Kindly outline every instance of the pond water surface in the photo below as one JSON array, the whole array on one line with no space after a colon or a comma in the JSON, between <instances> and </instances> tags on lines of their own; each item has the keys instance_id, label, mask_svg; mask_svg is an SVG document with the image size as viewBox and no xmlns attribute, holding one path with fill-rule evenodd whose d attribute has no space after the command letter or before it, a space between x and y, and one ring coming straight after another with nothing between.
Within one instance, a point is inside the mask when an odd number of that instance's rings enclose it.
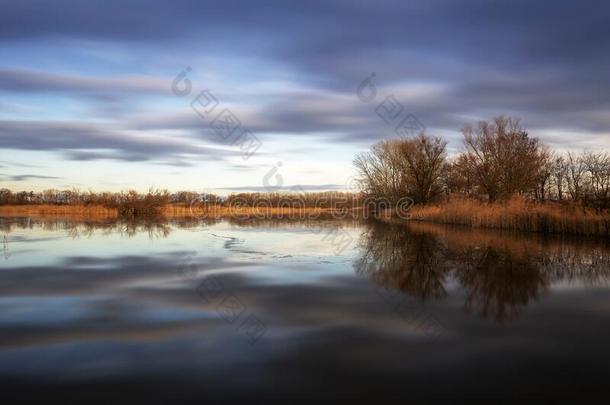
<instances>
[{"instance_id":1,"label":"pond water surface","mask_svg":"<svg viewBox=\"0 0 610 405\"><path fill-rule=\"evenodd\" d=\"M0 260L0 386L4 397L13 400L58 398L155 402L217 398L275 397L326 398L369 396L429 400L464 397L511 398L535 397L561 399L605 394L610 370L610 242L575 240L419 224L391 225L374 222L308 221L213 221L136 224L120 223L84 223L0 218L3 251Z\"/></svg>"}]
</instances>

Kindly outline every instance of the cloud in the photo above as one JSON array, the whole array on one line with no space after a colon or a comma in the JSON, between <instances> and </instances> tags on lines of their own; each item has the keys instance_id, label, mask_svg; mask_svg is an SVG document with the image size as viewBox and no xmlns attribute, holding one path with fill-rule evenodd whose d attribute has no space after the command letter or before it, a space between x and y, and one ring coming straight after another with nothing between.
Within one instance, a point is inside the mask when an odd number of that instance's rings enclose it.
<instances>
[{"instance_id":1,"label":"cloud","mask_svg":"<svg viewBox=\"0 0 610 405\"><path fill-rule=\"evenodd\" d=\"M40 175L28 174L25 174L21 175L13 175L6 177L11 181L20 182L34 179L42 179L46 180L51 179L60 179L61 177L48 176Z\"/></svg>"},{"instance_id":2,"label":"cloud","mask_svg":"<svg viewBox=\"0 0 610 405\"><path fill-rule=\"evenodd\" d=\"M430 133L453 132L452 141L460 143L459 131L465 124L503 114L521 117L525 126L536 136L544 136L546 141L552 141L553 136L549 129L571 130L579 133L583 142L610 133L610 115L605 113L610 109L610 93L599 92L592 83L586 91L575 85L559 87L556 82L560 80L543 73L532 73L513 79L508 72L486 72L476 79L468 78L459 83L418 83L404 82L385 86L379 77L379 95L370 103L363 103L357 97L355 87L350 91L312 89L297 91L275 91L272 97L260 97L255 106L236 103L230 107L243 125L261 137L272 135L317 137L321 142L329 144L349 143L367 145L382 139L397 137L395 130L401 119L410 114L414 115ZM127 126L136 130L180 130L189 131L201 139L218 141L212 130L187 106L184 111L166 111L150 117L134 116L126 118ZM388 125L376 111L389 96L401 105L402 113L398 119ZM238 93L237 98L250 99L248 93Z\"/></svg>"},{"instance_id":3,"label":"cloud","mask_svg":"<svg viewBox=\"0 0 610 405\"><path fill-rule=\"evenodd\" d=\"M5 165L2 167L14 167L33 168L38 168L41 166L27 163L8 161L0 161L0 165L1 164Z\"/></svg>"},{"instance_id":4,"label":"cloud","mask_svg":"<svg viewBox=\"0 0 610 405\"><path fill-rule=\"evenodd\" d=\"M41 92L87 94L108 97L116 97L121 94L132 93L148 94L147 93L170 95L171 78L167 78L140 76L132 76L108 78L104 77L89 77L73 75L62 75L30 70L0 69L0 90L15 92Z\"/></svg>"},{"instance_id":5,"label":"cloud","mask_svg":"<svg viewBox=\"0 0 610 405\"><path fill-rule=\"evenodd\" d=\"M0 148L37 151L52 151L63 152L68 159L85 161L89 160L110 159L129 161L143 161L156 159L177 158L188 156L195 157L204 157L211 160L221 160L230 156L239 155L238 151L224 150L200 146L187 139L177 137L153 135L149 133L143 134L133 134L113 128L107 128L100 124L75 122L39 121L0 121Z\"/></svg>"},{"instance_id":6,"label":"cloud","mask_svg":"<svg viewBox=\"0 0 610 405\"><path fill-rule=\"evenodd\" d=\"M187 65L192 65L194 90L211 89L256 137L313 137L329 149L346 143L359 148L395 135L394 126L385 124L374 110L385 97L392 95L404 106L404 114L414 114L432 134L447 136L453 149L460 144L459 129L466 123L503 114L520 117L531 134L563 147L610 146L610 55L602 50L610 49L610 27L606 22L610 6L602 2L575 2L559 0L551 7L544 3L519 0L509 3L457 0L378 1L373 5L343 0L332 0L304 5L279 1L230 1L205 4L194 1L109 3L99 6L66 0L54 2L15 2L5 5L0 16L0 49L17 59L0 70L0 92L25 98L38 92L50 98L68 95L87 101L89 123L12 121L0 121L0 148L58 151L71 160L162 161L178 167L189 164L188 155L220 161L232 153L220 148L204 148L198 144L222 143L189 107L185 96L183 109L168 91L172 76ZM374 71L378 97L367 105L356 97L356 87ZM24 56L26 46L43 46L61 60L48 72L33 51ZM91 57L90 44L112 51ZM107 56L115 51L125 56L118 61ZM99 124L101 116L113 124Z\"/></svg>"}]
</instances>

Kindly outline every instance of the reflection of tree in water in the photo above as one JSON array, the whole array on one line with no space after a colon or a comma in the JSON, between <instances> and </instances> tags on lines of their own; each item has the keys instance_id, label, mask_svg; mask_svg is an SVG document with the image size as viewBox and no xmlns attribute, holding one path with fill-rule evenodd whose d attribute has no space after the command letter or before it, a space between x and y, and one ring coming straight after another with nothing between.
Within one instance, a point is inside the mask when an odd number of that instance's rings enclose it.
<instances>
[{"instance_id":1,"label":"reflection of tree in water","mask_svg":"<svg viewBox=\"0 0 610 405\"><path fill-rule=\"evenodd\" d=\"M8 244L8 239L7 235L3 235L3 243L2 241L3 249L3 255L6 261L7 260L8 260L10 256Z\"/></svg>"},{"instance_id":2,"label":"reflection of tree in water","mask_svg":"<svg viewBox=\"0 0 610 405\"><path fill-rule=\"evenodd\" d=\"M399 290L422 300L446 296L444 285L447 270L442 252L444 248L439 239L429 234L408 232L405 227L372 222L363 236L363 253L356 262L356 268L358 273L369 277L378 284L386 288Z\"/></svg>"},{"instance_id":3,"label":"reflection of tree in water","mask_svg":"<svg viewBox=\"0 0 610 405\"><path fill-rule=\"evenodd\" d=\"M118 220L84 221L80 221L61 219L32 218L26 217L21 218L16 218L0 219L0 229L9 232L13 229L39 229L56 232L57 231L66 232L69 237L74 238L87 238L100 233L105 235L116 234L130 238L140 233L146 233L152 239L166 238L170 235L172 228L167 222L162 222L145 220L129 221Z\"/></svg>"},{"instance_id":4,"label":"reflection of tree in water","mask_svg":"<svg viewBox=\"0 0 610 405\"><path fill-rule=\"evenodd\" d=\"M453 228L414 223L408 226L383 224L376 222L368 224L361 241L362 253L355 263L357 273L365 275L384 288L398 290L422 300L441 298L447 294L445 286L451 278L458 281L466 293L464 305L467 311L476 311L485 318L492 317L500 322L517 319L523 307L543 294L553 282L582 282L594 285L608 282L610 274L610 256L608 248L604 243L578 242L562 240L550 240L538 237Z\"/></svg>"},{"instance_id":5,"label":"reflection of tree in water","mask_svg":"<svg viewBox=\"0 0 610 405\"><path fill-rule=\"evenodd\" d=\"M159 239L168 237L171 232L171 228L167 225L162 223L143 221L122 221L102 226L96 223L72 223L66 230L71 238L90 237L100 230L104 235L117 234L131 238L140 233L146 233L150 239Z\"/></svg>"},{"instance_id":6,"label":"reflection of tree in water","mask_svg":"<svg viewBox=\"0 0 610 405\"><path fill-rule=\"evenodd\" d=\"M167 220L143 219L126 221L121 219L91 220L78 220L55 218L43 218L22 217L0 218L0 231L9 232L13 229L41 229L47 231L66 231L70 237L89 237L97 233L108 234L113 234L117 233L123 236L132 237L141 233L147 233L150 238L164 238L170 235L172 229L194 229L212 225L225 221L232 225L245 228L292 228L308 232L315 233L325 229L337 229L338 227L346 229L355 229L361 226L361 221L349 219L342 220L330 219L309 219L277 218L269 219L247 218L242 219L236 218L219 219L215 218L184 218Z\"/></svg>"},{"instance_id":7,"label":"reflection of tree in water","mask_svg":"<svg viewBox=\"0 0 610 405\"><path fill-rule=\"evenodd\" d=\"M526 306L530 300L535 299L547 288L548 282L543 274L539 259L534 256L526 257L515 255L510 249L487 246L481 255L470 252L463 252L456 261L456 276L466 292L465 308L470 311L476 308L483 317L493 317L499 322L516 319L522 307Z\"/></svg>"}]
</instances>

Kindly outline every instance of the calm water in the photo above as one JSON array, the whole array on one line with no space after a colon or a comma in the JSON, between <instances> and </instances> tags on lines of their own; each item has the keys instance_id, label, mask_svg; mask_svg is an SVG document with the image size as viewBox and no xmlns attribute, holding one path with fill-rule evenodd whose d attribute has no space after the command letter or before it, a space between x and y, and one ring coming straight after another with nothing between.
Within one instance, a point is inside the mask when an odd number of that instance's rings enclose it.
<instances>
[{"instance_id":1,"label":"calm water","mask_svg":"<svg viewBox=\"0 0 610 405\"><path fill-rule=\"evenodd\" d=\"M429 400L469 396L498 398L549 397L561 399L605 394L610 370L610 247L607 241L569 240L416 224L405 226L355 222L289 222L271 221L146 224L91 224L0 218L2 245L0 260L0 386L3 398L26 399L56 397L156 402L217 397L398 397Z\"/></svg>"}]
</instances>

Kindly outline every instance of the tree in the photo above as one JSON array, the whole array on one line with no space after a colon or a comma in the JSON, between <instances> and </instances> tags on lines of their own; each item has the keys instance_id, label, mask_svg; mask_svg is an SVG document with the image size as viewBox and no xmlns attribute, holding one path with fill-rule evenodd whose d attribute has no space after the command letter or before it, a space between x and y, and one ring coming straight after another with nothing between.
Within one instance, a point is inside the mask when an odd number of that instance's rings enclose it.
<instances>
[{"instance_id":1,"label":"tree","mask_svg":"<svg viewBox=\"0 0 610 405\"><path fill-rule=\"evenodd\" d=\"M551 181L556 192L557 199L561 201L564 199L564 189L566 181L568 167L565 158L561 156L557 156L553 161L551 172Z\"/></svg>"},{"instance_id":2,"label":"tree","mask_svg":"<svg viewBox=\"0 0 610 405\"><path fill-rule=\"evenodd\" d=\"M540 154L541 164L540 169L536 176L536 187L534 191L535 198L543 203L548 196L550 199L552 184L552 179L554 159L552 154L547 148L543 148Z\"/></svg>"},{"instance_id":3,"label":"tree","mask_svg":"<svg viewBox=\"0 0 610 405\"><path fill-rule=\"evenodd\" d=\"M583 158L571 152L569 152L567 156L567 175L566 179L567 181L568 191L572 199L576 201L582 200L584 197L584 193L586 178L586 169Z\"/></svg>"},{"instance_id":4,"label":"tree","mask_svg":"<svg viewBox=\"0 0 610 405\"><path fill-rule=\"evenodd\" d=\"M464 176L472 180L480 193L486 194L491 202L501 199L509 198L513 194L533 191L536 187L540 172L547 157L547 152L538 139L529 137L528 133L521 127L518 119L508 118L501 116L491 121L479 121L477 128L467 124L463 129L464 141L466 149L460 162L460 166Z\"/></svg>"},{"instance_id":5,"label":"tree","mask_svg":"<svg viewBox=\"0 0 610 405\"><path fill-rule=\"evenodd\" d=\"M404 160L404 166L406 170L406 176L408 184L408 189L415 203L427 203L439 195L443 192L442 172L446 161L446 148L447 142L438 137L432 137L421 134L414 139L402 141L399 145L401 156Z\"/></svg>"},{"instance_id":6,"label":"tree","mask_svg":"<svg viewBox=\"0 0 610 405\"><path fill-rule=\"evenodd\" d=\"M370 151L357 155L353 162L359 173L362 187L365 194L370 197L379 198L386 198L391 203L395 203L401 198L408 194L408 188L404 164L400 156L399 140L394 140L390 141L382 141L372 146Z\"/></svg>"},{"instance_id":7,"label":"tree","mask_svg":"<svg viewBox=\"0 0 610 405\"><path fill-rule=\"evenodd\" d=\"M587 171L587 193L586 198L590 201L590 205L592 205L599 209L607 208L610 204L610 156L606 153L601 153L587 152L582 157L582 162Z\"/></svg>"},{"instance_id":8,"label":"tree","mask_svg":"<svg viewBox=\"0 0 610 405\"><path fill-rule=\"evenodd\" d=\"M384 197L392 204L404 197L409 197L418 203L427 203L442 193L443 189L442 174L443 168L446 162L446 142L440 138L421 134L414 138L386 141L380 142L372 146L370 151L359 155L354 159L354 164L360 174L360 178L365 194L377 198Z\"/></svg>"},{"instance_id":9,"label":"tree","mask_svg":"<svg viewBox=\"0 0 610 405\"><path fill-rule=\"evenodd\" d=\"M0 205L5 205L13 203L13 198L14 200L13 194L9 189L3 188L4 189L0 189Z\"/></svg>"}]
</instances>

